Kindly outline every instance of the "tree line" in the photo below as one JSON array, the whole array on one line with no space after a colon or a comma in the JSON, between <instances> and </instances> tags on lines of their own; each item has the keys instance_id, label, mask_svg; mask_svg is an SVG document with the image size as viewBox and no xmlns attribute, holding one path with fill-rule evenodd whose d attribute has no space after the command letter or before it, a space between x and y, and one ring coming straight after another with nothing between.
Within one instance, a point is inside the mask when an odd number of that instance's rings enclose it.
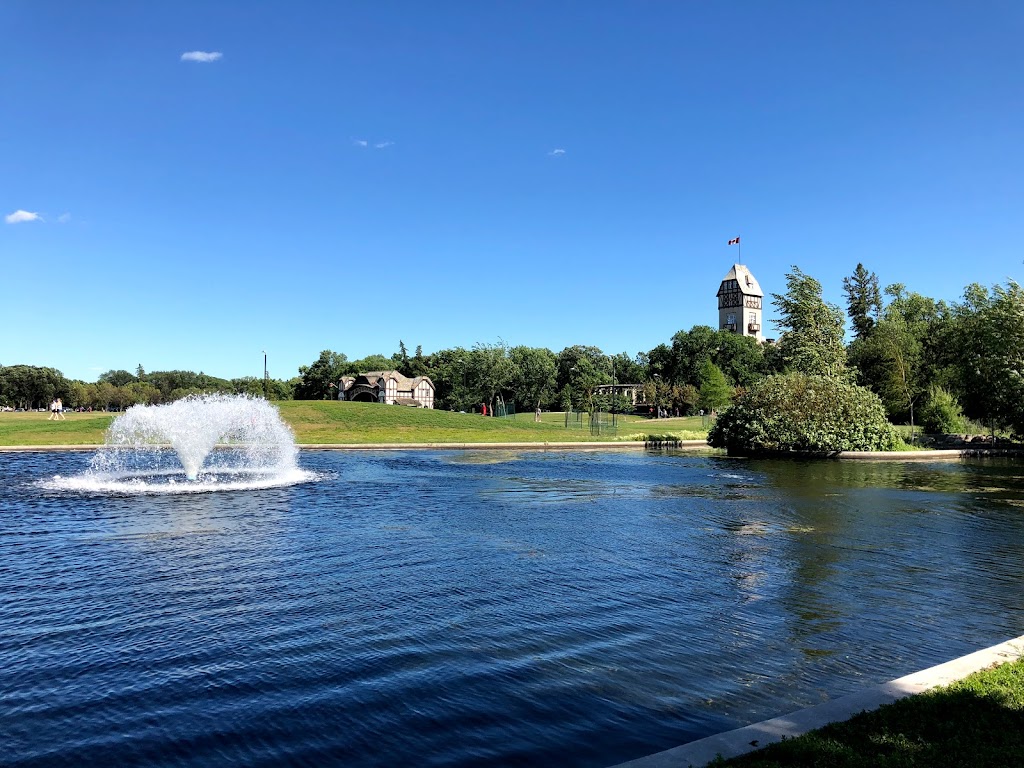
<instances>
[{"instance_id":1,"label":"tree line","mask_svg":"<svg viewBox=\"0 0 1024 768\"><path fill-rule=\"evenodd\" d=\"M100 375L94 384L67 378L56 368L22 365L0 366L0 407L30 410L45 407L55 398L61 398L66 409L120 410L135 404L158 404L173 401L194 394L215 393L263 395L263 380L256 377L225 379L189 371L170 371L146 373L140 364L134 374L124 370L111 370ZM288 399L292 397L293 383L269 379L267 395L272 399Z\"/></svg>"},{"instance_id":2,"label":"tree line","mask_svg":"<svg viewBox=\"0 0 1024 768\"><path fill-rule=\"evenodd\" d=\"M1013 281L987 288L977 284L968 285L960 301L948 302L923 296L898 283L881 289L878 276L859 264L843 281L846 309L824 302L820 283L794 266L786 276L786 292L771 295L778 314L779 343L758 344L754 339L702 325L678 331L667 342L633 356L624 352L609 354L596 346L572 345L556 353L544 347L510 346L501 341L444 349L426 355L419 345L411 355L402 340L396 353L349 360L344 353L326 350L290 380L268 380L269 399L335 399L340 378L370 371L396 370L408 377L429 376L435 384L435 407L468 412L503 402L521 410L627 410L632 402L597 394L598 386L613 383L642 385L646 403L679 415L722 409L757 382L774 375L795 372L843 378L878 395L891 422L921 425L929 432L962 432L969 419L990 429L1024 430L1024 291ZM42 408L54 397L62 397L66 407L122 408L135 403L159 403L202 392L264 394L264 381L256 377L224 379L189 371L107 371L93 384L66 379L57 369L17 365L0 367L0 406ZM846 320L850 325L850 343L845 338Z\"/></svg>"}]
</instances>

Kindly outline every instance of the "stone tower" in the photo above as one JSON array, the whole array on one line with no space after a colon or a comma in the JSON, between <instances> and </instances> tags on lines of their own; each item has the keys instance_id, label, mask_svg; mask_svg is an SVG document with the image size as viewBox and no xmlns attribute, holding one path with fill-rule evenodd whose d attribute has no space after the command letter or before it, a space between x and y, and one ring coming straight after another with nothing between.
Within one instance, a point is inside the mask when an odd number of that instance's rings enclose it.
<instances>
[{"instance_id":1,"label":"stone tower","mask_svg":"<svg viewBox=\"0 0 1024 768\"><path fill-rule=\"evenodd\" d=\"M735 263L723 280L718 291L719 327L741 335L754 337L758 343L763 342L762 329L762 313L763 293L757 281L746 266Z\"/></svg>"}]
</instances>

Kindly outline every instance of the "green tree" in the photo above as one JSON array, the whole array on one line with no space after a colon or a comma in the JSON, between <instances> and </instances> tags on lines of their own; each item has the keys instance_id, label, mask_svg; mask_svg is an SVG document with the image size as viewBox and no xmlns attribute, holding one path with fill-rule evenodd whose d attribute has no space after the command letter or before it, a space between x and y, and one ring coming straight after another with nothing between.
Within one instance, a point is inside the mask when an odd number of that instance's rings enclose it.
<instances>
[{"instance_id":1,"label":"green tree","mask_svg":"<svg viewBox=\"0 0 1024 768\"><path fill-rule=\"evenodd\" d=\"M955 397L940 386L933 385L929 388L927 400L920 411L920 423L924 431L931 434L940 434L960 433L964 430L965 422L961 408Z\"/></svg>"},{"instance_id":2,"label":"green tree","mask_svg":"<svg viewBox=\"0 0 1024 768\"><path fill-rule=\"evenodd\" d=\"M616 384L637 384L647 379L647 364L646 355L638 355L632 358L625 352L621 352L612 356Z\"/></svg>"},{"instance_id":3,"label":"green tree","mask_svg":"<svg viewBox=\"0 0 1024 768\"><path fill-rule=\"evenodd\" d=\"M662 378L671 384L685 384L700 385L702 372L706 362L713 361L720 347L719 335L715 330L705 325L697 325L686 331L681 330L672 336L670 363L665 371L661 372Z\"/></svg>"},{"instance_id":4,"label":"green tree","mask_svg":"<svg viewBox=\"0 0 1024 768\"><path fill-rule=\"evenodd\" d=\"M435 386L435 407L443 409L459 411L471 411L476 403L482 402L481 398L471 391L469 384L468 367L469 352L463 348L459 348L440 350L431 355L429 368L427 373L431 378Z\"/></svg>"},{"instance_id":5,"label":"green tree","mask_svg":"<svg viewBox=\"0 0 1024 768\"><path fill-rule=\"evenodd\" d=\"M722 371L709 360L704 363L701 372L701 382L699 390L699 406L709 412L717 410L727 405L732 397L732 389Z\"/></svg>"},{"instance_id":6,"label":"green tree","mask_svg":"<svg viewBox=\"0 0 1024 768\"><path fill-rule=\"evenodd\" d=\"M316 362L308 366L299 366L300 382L295 391L295 398L301 400L313 400L334 399L337 395L336 388L341 377L344 373L347 362L347 358L344 354L336 353L330 350L323 350Z\"/></svg>"},{"instance_id":7,"label":"green tree","mask_svg":"<svg viewBox=\"0 0 1024 768\"><path fill-rule=\"evenodd\" d=\"M126 370L109 370L98 377L97 381L109 383L116 387L122 386L137 380L135 376Z\"/></svg>"},{"instance_id":8,"label":"green tree","mask_svg":"<svg viewBox=\"0 0 1024 768\"><path fill-rule=\"evenodd\" d=\"M914 406L923 391L923 385L920 377L921 359L921 345L903 318L897 317L880 321L873 332L873 341L883 365L879 393L885 400L895 404L889 411L896 412L905 408L908 415L912 431L914 426Z\"/></svg>"},{"instance_id":9,"label":"green tree","mask_svg":"<svg viewBox=\"0 0 1024 768\"><path fill-rule=\"evenodd\" d=\"M565 385L559 393L559 405L562 411L568 412L573 409L572 393L568 385Z\"/></svg>"},{"instance_id":10,"label":"green tree","mask_svg":"<svg viewBox=\"0 0 1024 768\"><path fill-rule=\"evenodd\" d=\"M429 375L430 362L429 358L424 356L421 345L417 345L414 355L410 361L410 369L409 376L414 377Z\"/></svg>"},{"instance_id":11,"label":"green tree","mask_svg":"<svg viewBox=\"0 0 1024 768\"><path fill-rule=\"evenodd\" d=\"M123 407L130 405L139 404L153 405L161 402L162 395L159 389L151 384L144 381L135 381L118 388L119 392L118 402Z\"/></svg>"},{"instance_id":12,"label":"green tree","mask_svg":"<svg viewBox=\"0 0 1024 768\"><path fill-rule=\"evenodd\" d=\"M716 345L713 361L720 369L730 383L736 386L747 386L767 374L764 345L757 342L753 337L739 335L726 330L718 330L715 337Z\"/></svg>"},{"instance_id":13,"label":"green tree","mask_svg":"<svg viewBox=\"0 0 1024 768\"><path fill-rule=\"evenodd\" d=\"M647 353L647 364L646 368L647 378L652 378L656 375L666 380L671 381L677 380L675 366L675 355L672 348L665 344L660 344Z\"/></svg>"},{"instance_id":14,"label":"green tree","mask_svg":"<svg viewBox=\"0 0 1024 768\"><path fill-rule=\"evenodd\" d=\"M493 412L497 397L509 391L512 378L512 368L505 343L500 340L496 343L476 343L468 355L468 376L471 385L480 396L480 401L487 404L489 412Z\"/></svg>"},{"instance_id":15,"label":"green tree","mask_svg":"<svg viewBox=\"0 0 1024 768\"><path fill-rule=\"evenodd\" d=\"M395 369L404 376L411 376L411 362L404 342L400 339L398 352L392 356L392 363Z\"/></svg>"},{"instance_id":16,"label":"green tree","mask_svg":"<svg viewBox=\"0 0 1024 768\"><path fill-rule=\"evenodd\" d=\"M822 289L820 283L794 266L786 276L787 291L784 295L773 294L773 304L781 317L774 322L782 334L778 343L785 363L790 370L811 375L820 375L837 377L846 375L846 356L843 341L843 313L837 306L826 303L822 297Z\"/></svg>"},{"instance_id":17,"label":"green tree","mask_svg":"<svg viewBox=\"0 0 1024 768\"><path fill-rule=\"evenodd\" d=\"M253 397L263 397L263 382L262 378L251 376L230 379L233 394L246 395Z\"/></svg>"},{"instance_id":18,"label":"green tree","mask_svg":"<svg viewBox=\"0 0 1024 768\"><path fill-rule=\"evenodd\" d=\"M0 367L0 390L4 403L14 407L33 409L47 406L54 398L59 397L63 400L70 400L71 382L58 370L53 368L22 365Z\"/></svg>"},{"instance_id":19,"label":"green tree","mask_svg":"<svg viewBox=\"0 0 1024 768\"><path fill-rule=\"evenodd\" d=\"M510 384L519 410L533 410L549 403L556 393L557 357L549 349L518 346L509 350L509 359L512 371Z\"/></svg>"},{"instance_id":20,"label":"green tree","mask_svg":"<svg viewBox=\"0 0 1024 768\"><path fill-rule=\"evenodd\" d=\"M118 388L106 381L99 381L94 385L95 389L92 395L94 399L91 404L94 409L107 411L114 407L118 398Z\"/></svg>"},{"instance_id":21,"label":"green tree","mask_svg":"<svg viewBox=\"0 0 1024 768\"><path fill-rule=\"evenodd\" d=\"M852 324L855 336L858 340L866 338L880 317L882 309L882 301L878 278L875 273L867 271L862 264L858 263L852 276L843 278L843 290L847 297L847 312Z\"/></svg>"},{"instance_id":22,"label":"green tree","mask_svg":"<svg viewBox=\"0 0 1024 768\"><path fill-rule=\"evenodd\" d=\"M575 345L564 349L557 356L558 371L555 385L560 389L567 386L571 389L573 405L577 408L589 408L594 388L601 384L611 383L611 371L610 364L604 354L598 347L592 346Z\"/></svg>"},{"instance_id":23,"label":"green tree","mask_svg":"<svg viewBox=\"0 0 1024 768\"><path fill-rule=\"evenodd\" d=\"M202 372L197 373L192 371L174 370L172 371L157 371L146 374L146 381L159 389L163 401L171 401L180 398L175 396L173 392L210 393L231 393L233 389L230 381L216 377L206 375Z\"/></svg>"},{"instance_id":24,"label":"green tree","mask_svg":"<svg viewBox=\"0 0 1024 768\"><path fill-rule=\"evenodd\" d=\"M955 330L951 335L958 353L958 378L965 394L965 409L970 416L984 420L994 431L997 427L1010 429L1019 435L1024 434L1024 290L1013 280L1004 286L996 285L990 291L978 285L969 286L965 291L964 302L954 308Z\"/></svg>"},{"instance_id":25,"label":"green tree","mask_svg":"<svg viewBox=\"0 0 1024 768\"><path fill-rule=\"evenodd\" d=\"M341 365L342 371L341 375L352 375L371 372L376 372L392 370L394 367L394 360L379 354L373 354L359 360L351 361L344 361Z\"/></svg>"},{"instance_id":26,"label":"green tree","mask_svg":"<svg viewBox=\"0 0 1024 768\"><path fill-rule=\"evenodd\" d=\"M700 393L697 387L691 384L683 384L681 385L674 385L671 390L671 407L678 410L682 415L691 415L695 414L698 408L700 400Z\"/></svg>"}]
</instances>

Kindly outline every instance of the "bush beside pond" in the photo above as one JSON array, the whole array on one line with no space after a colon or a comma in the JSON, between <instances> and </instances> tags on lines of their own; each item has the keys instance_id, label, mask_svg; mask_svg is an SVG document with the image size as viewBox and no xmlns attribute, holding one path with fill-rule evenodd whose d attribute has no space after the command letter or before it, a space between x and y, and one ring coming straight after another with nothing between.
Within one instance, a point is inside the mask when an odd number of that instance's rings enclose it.
<instances>
[{"instance_id":1,"label":"bush beside pond","mask_svg":"<svg viewBox=\"0 0 1024 768\"><path fill-rule=\"evenodd\" d=\"M882 401L869 390L835 377L791 373L767 377L757 382L736 397L734 404L721 414L709 433L708 442L712 447L725 448L730 455L750 455L784 453L832 453L842 451L893 451L902 448L902 440L887 419Z\"/></svg>"}]
</instances>

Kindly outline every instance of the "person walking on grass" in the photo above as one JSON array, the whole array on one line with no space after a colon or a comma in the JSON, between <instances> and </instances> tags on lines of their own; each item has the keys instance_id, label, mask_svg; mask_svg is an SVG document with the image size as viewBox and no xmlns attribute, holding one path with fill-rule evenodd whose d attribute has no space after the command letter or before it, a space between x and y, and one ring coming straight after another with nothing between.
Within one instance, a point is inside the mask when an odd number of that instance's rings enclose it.
<instances>
[{"instance_id":1,"label":"person walking on grass","mask_svg":"<svg viewBox=\"0 0 1024 768\"><path fill-rule=\"evenodd\" d=\"M57 398L56 403L56 412L58 419L62 420L66 420L66 416L64 414L64 410L62 400L61 398Z\"/></svg>"},{"instance_id":2,"label":"person walking on grass","mask_svg":"<svg viewBox=\"0 0 1024 768\"><path fill-rule=\"evenodd\" d=\"M57 402L56 398L51 401L49 408L50 414L48 420L57 420Z\"/></svg>"}]
</instances>

